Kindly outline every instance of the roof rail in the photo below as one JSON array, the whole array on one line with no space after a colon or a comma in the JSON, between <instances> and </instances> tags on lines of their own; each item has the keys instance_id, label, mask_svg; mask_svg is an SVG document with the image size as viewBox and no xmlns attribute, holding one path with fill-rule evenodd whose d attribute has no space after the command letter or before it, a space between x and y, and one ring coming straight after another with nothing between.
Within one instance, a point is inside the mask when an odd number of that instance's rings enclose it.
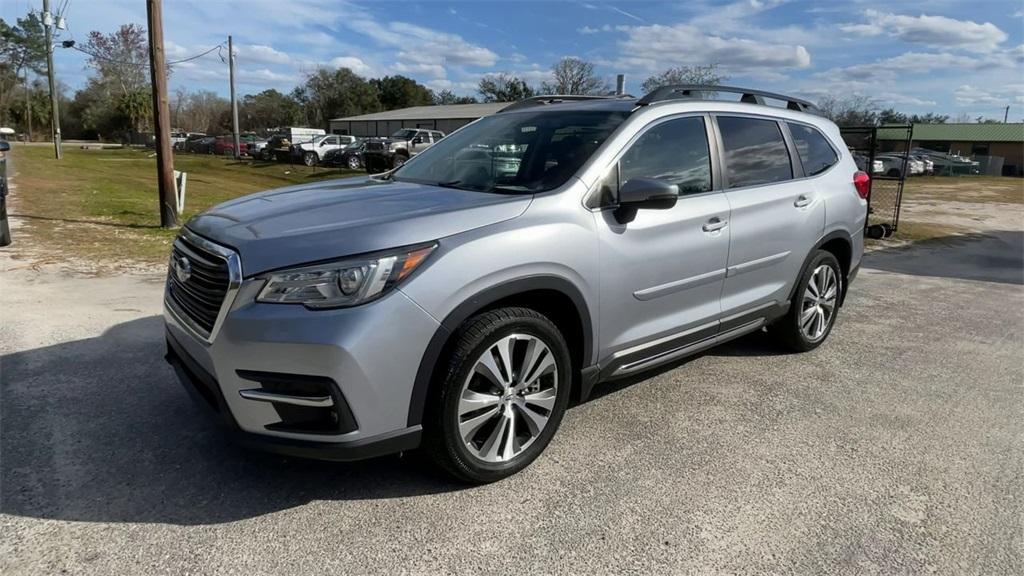
<instances>
[{"instance_id":1,"label":"roof rail","mask_svg":"<svg viewBox=\"0 0 1024 576\"><path fill-rule=\"evenodd\" d=\"M612 95L539 95L523 99L513 103L499 111L499 113L514 110L531 107L561 103L571 101L606 99L635 98L629 94L616 95Z\"/></svg>"},{"instance_id":2,"label":"roof rail","mask_svg":"<svg viewBox=\"0 0 1024 576\"><path fill-rule=\"evenodd\" d=\"M638 101L638 106L644 106L663 101L692 98L697 99L715 99L704 96L710 93L723 92L741 94L740 102L765 105L765 97L785 102L787 109L821 115L820 109L814 104L808 101L784 95L758 90L726 86L686 84L684 85L670 85L659 87L646 95Z\"/></svg>"}]
</instances>

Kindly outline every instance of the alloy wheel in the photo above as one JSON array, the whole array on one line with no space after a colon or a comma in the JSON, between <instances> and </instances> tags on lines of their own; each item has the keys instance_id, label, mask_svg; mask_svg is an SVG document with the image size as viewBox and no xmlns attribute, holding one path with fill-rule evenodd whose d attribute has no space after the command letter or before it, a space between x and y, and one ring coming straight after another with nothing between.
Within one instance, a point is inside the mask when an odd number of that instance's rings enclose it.
<instances>
[{"instance_id":1,"label":"alloy wheel","mask_svg":"<svg viewBox=\"0 0 1024 576\"><path fill-rule=\"evenodd\" d=\"M833 267L823 263L815 269L808 282L803 296L800 320L800 328L807 340L816 341L824 336L833 318L839 290L838 278Z\"/></svg>"},{"instance_id":2,"label":"alloy wheel","mask_svg":"<svg viewBox=\"0 0 1024 576\"><path fill-rule=\"evenodd\" d=\"M458 433L471 455L480 460L490 463L508 462L526 450L543 432L555 406L559 382L559 374L555 357L548 345L536 336L525 334L513 334L504 337L487 347L477 360L462 386L457 412Z\"/></svg>"}]
</instances>

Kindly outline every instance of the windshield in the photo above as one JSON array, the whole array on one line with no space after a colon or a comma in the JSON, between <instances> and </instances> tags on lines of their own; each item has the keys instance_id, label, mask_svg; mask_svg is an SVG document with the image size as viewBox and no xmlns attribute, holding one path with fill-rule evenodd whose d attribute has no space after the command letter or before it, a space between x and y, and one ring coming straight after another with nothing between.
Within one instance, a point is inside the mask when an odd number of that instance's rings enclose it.
<instances>
[{"instance_id":1,"label":"windshield","mask_svg":"<svg viewBox=\"0 0 1024 576\"><path fill-rule=\"evenodd\" d=\"M403 140L407 140L413 138L416 134L417 131L412 129L401 129L392 134L391 138Z\"/></svg>"},{"instance_id":2,"label":"windshield","mask_svg":"<svg viewBox=\"0 0 1024 576\"><path fill-rule=\"evenodd\" d=\"M455 187L470 190L531 193L550 190L565 183L623 121L629 113L613 111L538 112L495 114L484 118L445 138L412 159L392 174L394 180Z\"/></svg>"}]
</instances>

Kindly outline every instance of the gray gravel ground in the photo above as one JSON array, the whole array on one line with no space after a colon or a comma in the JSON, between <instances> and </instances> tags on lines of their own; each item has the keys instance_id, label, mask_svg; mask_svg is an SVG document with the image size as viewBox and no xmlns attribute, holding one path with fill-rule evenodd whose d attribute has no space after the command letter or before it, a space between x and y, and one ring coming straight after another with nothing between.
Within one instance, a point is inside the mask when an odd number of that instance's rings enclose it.
<instances>
[{"instance_id":1,"label":"gray gravel ground","mask_svg":"<svg viewBox=\"0 0 1024 576\"><path fill-rule=\"evenodd\" d=\"M469 488L449 482L413 455L354 464L305 462L249 453L229 445L187 397L162 360L159 278L68 278L51 270L14 270L11 260L0 261L0 348L3 352L0 475L0 574L357 574L361 573L564 574L683 573L1024 574L1024 282L1020 231L871 253L827 345L805 355L779 355L765 335L754 335L634 382L604 387L597 398L570 411L546 455L520 475L495 485Z\"/></svg>"}]
</instances>

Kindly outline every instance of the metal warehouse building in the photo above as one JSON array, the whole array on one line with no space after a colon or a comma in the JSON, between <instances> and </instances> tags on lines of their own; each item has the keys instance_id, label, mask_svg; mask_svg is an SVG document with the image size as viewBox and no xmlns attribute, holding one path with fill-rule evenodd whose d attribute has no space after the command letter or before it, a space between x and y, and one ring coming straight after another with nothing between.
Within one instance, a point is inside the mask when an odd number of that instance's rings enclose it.
<instances>
[{"instance_id":1,"label":"metal warehouse building","mask_svg":"<svg viewBox=\"0 0 1024 576\"><path fill-rule=\"evenodd\" d=\"M919 147L949 154L956 154L978 160L989 159L1001 159L1002 167L997 173L1010 176L1019 176L1024 174L1024 123L979 124L975 123L952 123L948 124L913 124L912 147ZM878 139L882 141L905 139L905 131L900 130L886 131L884 127L878 130Z\"/></svg>"},{"instance_id":2,"label":"metal warehouse building","mask_svg":"<svg viewBox=\"0 0 1024 576\"><path fill-rule=\"evenodd\" d=\"M336 134L346 134L363 137L385 137L402 128L419 128L439 130L447 134L478 118L495 113L508 106L508 102L488 103L426 106L412 107L330 120L330 132Z\"/></svg>"}]
</instances>

